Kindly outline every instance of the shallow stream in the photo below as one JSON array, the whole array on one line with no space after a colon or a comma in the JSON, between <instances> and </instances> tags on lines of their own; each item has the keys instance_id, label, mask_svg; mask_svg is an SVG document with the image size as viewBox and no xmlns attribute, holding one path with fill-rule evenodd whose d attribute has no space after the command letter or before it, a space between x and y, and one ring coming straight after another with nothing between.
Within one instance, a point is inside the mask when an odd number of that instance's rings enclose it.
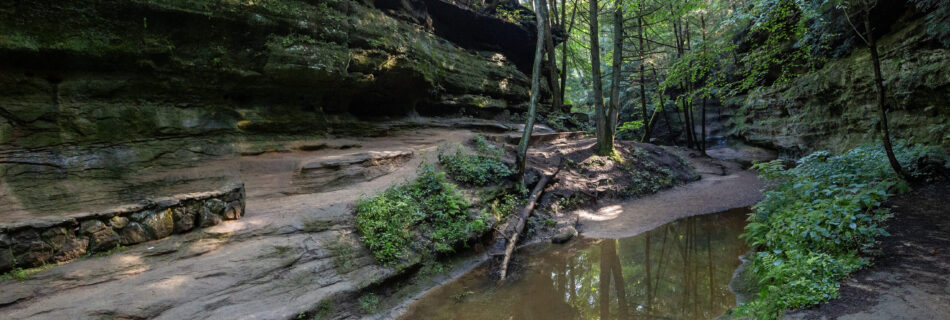
<instances>
[{"instance_id":1,"label":"shallow stream","mask_svg":"<svg viewBox=\"0 0 950 320\"><path fill-rule=\"evenodd\" d=\"M632 237L619 239L579 239L564 245L538 245L519 251L516 256L514 277L498 286L490 275L491 268L487 263L449 283L431 291L412 304L402 319L706 319L717 317L736 304L735 296L728 288L733 272L740 263L738 257L749 249L739 237L749 209L737 209L720 213L684 218Z\"/></svg>"}]
</instances>

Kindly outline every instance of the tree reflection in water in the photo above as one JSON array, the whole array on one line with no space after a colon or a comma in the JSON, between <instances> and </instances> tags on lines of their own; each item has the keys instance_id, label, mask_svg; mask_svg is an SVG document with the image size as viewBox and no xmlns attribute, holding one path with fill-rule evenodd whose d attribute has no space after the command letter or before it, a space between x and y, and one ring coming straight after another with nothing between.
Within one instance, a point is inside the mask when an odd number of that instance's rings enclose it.
<instances>
[{"instance_id":1,"label":"tree reflection in water","mask_svg":"<svg viewBox=\"0 0 950 320\"><path fill-rule=\"evenodd\" d=\"M488 277L489 270L480 268L428 294L414 304L403 319L707 319L716 317L735 305L735 299L727 286L739 262L738 257L748 249L738 237L744 227L747 210L743 209L716 214L682 219L634 237L621 239L579 240L565 246L547 246L518 254L516 276L498 288Z\"/></svg>"}]
</instances>

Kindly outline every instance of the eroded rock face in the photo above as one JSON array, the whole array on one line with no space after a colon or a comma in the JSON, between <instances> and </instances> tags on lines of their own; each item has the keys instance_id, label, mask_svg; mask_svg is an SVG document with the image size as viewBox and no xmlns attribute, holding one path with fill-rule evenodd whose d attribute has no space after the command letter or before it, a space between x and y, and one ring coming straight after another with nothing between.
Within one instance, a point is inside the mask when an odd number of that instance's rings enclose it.
<instances>
[{"instance_id":1,"label":"eroded rock face","mask_svg":"<svg viewBox=\"0 0 950 320\"><path fill-rule=\"evenodd\" d=\"M354 114L360 116L399 115L415 110L445 114L485 108L504 110L528 100L529 80L503 53L466 50L408 21L395 19L371 6L349 0L320 1L284 0L261 2L141 0L83 0L66 3L54 1L17 2L0 6L0 27L5 33L0 49L0 146L29 147L213 133L345 133L352 128L340 123L339 115ZM501 50L504 46L489 37L473 48ZM502 39L506 32L523 38L523 28L509 23L514 28L494 37ZM479 98L462 103L452 97L469 94ZM481 34L492 34L495 30L482 30ZM493 101L489 106L478 101Z\"/></svg>"},{"instance_id":2,"label":"eroded rock face","mask_svg":"<svg viewBox=\"0 0 950 320\"><path fill-rule=\"evenodd\" d=\"M870 56L867 47L856 47L849 56L829 61L821 69L805 74L785 85L774 86L748 96L732 108L735 133L748 142L776 149L792 156L800 156L815 150L828 150L840 152L868 142L879 143L881 138L876 93L872 83L873 77ZM881 66L887 93L889 129L893 138L941 146L950 149L950 76L950 49L940 44L925 32L926 24L920 20L900 21L891 27L892 31L881 38L879 47L883 49Z\"/></svg>"}]
</instances>

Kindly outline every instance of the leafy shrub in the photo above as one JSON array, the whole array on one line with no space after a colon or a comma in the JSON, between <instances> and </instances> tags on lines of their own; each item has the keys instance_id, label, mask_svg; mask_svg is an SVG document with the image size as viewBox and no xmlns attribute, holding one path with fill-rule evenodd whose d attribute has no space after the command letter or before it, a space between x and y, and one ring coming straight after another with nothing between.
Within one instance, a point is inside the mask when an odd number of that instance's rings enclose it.
<instances>
[{"instance_id":1,"label":"leafy shrub","mask_svg":"<svg viewBox=\"0 0 950 320\"><path fill-rule=\"evenodd\" d=\"M500 159L504 151L491 144L481 136L476 136L474 141L476 146L476 154L469 153L464 147L460 146L456 150L454 154L447 154L440 151L439 158L440 164L450 173L455 180L463 183L482 186L498 181L500 179L511 175L514 172L503 162Z\"/></svg>"},{"instance_id":2,"label":"leafy shrub","mask_svg":"<svg viewBox=\"0 0 950 320\"><path fill-rule=\"evenodd\" d=\"M455 246L462 243L474 233L481 233L489 227L485 217L471 217L467 210L470 205L456 189L455 185L448 182L444 173L435 171L430 165L422 166L420 176L414 181L392 187L372 198L362 198L357 201L357 229L362 236L364 242L379 262L390 265L406 260L414 252L425 254L433 252L439 253L452 251ZM417 241L424 234L427 241Z\"/></svg>"},{"instance_id":3,"label":"leafy shrub","mask_svg":"<svg viewBox=\"0 0 950 320\"><path fill-rule=\"evenodd\" d=\"M761 286L757 300L738 307L737 314L759 318L778 318L783 310L808 306L837 297L840 280L870 262L861 254L873 249L876 238L888 235L882 223L890 216L888 209L878 207L890 194L890 190L905 191L907 187L890 168L882 146L861 146L837 157L822 151L813 153L800 160L796 168L785 170L780 160L754 165L771 184L765 195L765 199L756 205L742 236L755 252L751 257L753 274ZM944 153L918 146L909 147L899 143L895 148L899 161L905 164L916 163L917 158ZM909 170L915 175L925 174L910 165Z\"/></svg>"}]
</instances>

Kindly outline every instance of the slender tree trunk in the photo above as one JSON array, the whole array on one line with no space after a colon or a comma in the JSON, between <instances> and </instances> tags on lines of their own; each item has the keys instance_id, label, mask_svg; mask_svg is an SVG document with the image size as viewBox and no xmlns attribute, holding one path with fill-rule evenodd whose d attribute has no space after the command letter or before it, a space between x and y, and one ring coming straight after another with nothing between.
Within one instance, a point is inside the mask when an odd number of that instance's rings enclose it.
<instances>
[{"instance_id":1,"label":"slender tree trunk","mask_svg":"<svg viewBox=\"0 0 950 320\"><path fill-rule=\"evenodd\" d=\"M702 155L706 156L706 139L707 141L706 132L706 116L707 98L704 92L702 99L701 110L701 142L700 147ZM702 27L702 38L703 42L702 53L705 60L707 52L706 47L706 28L704 14L700 13L700 19ZM704 81L708 81L708 79Z\"/></svg>"},{"instance_id":2,"label":"slender tree trunk","mask_svg":"<svg viewBox=\"0 0 950 320\"><path fill-rule=\"evenodd\" d=\"M552 110L559 110L560 106L562 105L561 98L558 93L560 92L557 74L556 58L555 49L553 42L553 25L549 22L545 24L546 28L544 36L545 42L545 48L547 53L548 71L548 78L549 88L551 89L552 97ZM551 0L552 3L557 0Z\"/></svg>"},{"instance_id":3,"label":"slender tree trunk","mask_svg":"<svg viewBox=\"0 0 950 320\"><path fill-rule=\"evenodd\" d=\"M637 19L638 29L639 51L640 64L639 67L640 87L641 111L645 127L644 128L644 134L640 142L649 142L652 131L653 121L653 117L647 118L647 107L645 73L645 61L646 49L644 45L643 26L643 21L642 2L638 6L639 15Z\"/></svg>"},{"instance_id":4,"label":"slender tree trunk","mask_svg":"<svg viewBox=\"0 0 950 320\"><path fill-rule=\"evenodd\" d=\"M567 74L568 41L570 34L573 29L577 7L576 1L572 9L571 18L569 25L566 30L568 37L562 44L562 48L560 80L560 92L557 93L561 102L565 101ZM566 21L566 0L562 0L561 4L562 22Z\"/></svg>"},{"instance_id":5,"label":"slender tree trunk","mask_svg":"<svg viewBox=\"0 0 950 320\"><path fill-rule=\"evenodd\" d=\"M525 181L526 154L528 147L528 143L532 134L540 92L540 71L544 44L544 29L546 17L546 9L544 6L544 0L534 0L537 20L537 35L536 50L532 73L532 86L528 113L523 134L519 144L516 156L516 165L519 177L520 184L523 188L527 187Z\"/></svg>"},{"instance_id":6,"label":"slender tree trunk","mask_svg":"<svg viewBox=\"0 0 950 320\"><path fill-rule=\"evenodd\" d=\"M868 14L864 16L864 25L871 57L874 74L874 82L877 95L877 101L879 108L880 125L883 143L889 163L893 170L903 179L907 180L908 176L895 156L891 142L886 111L886 93L883 81L880 63L880 59L876 41L873 34L869 19L870 8L867 9Z\"/></svg>"},{"instance_id":7,"label":"slender tree trunk","mask_svg":"<svg viewBox=\"0 0 950 320\"><path fill-rule=\"evenodd\" d=\"M623 58L623 23L622 0L616 0L615 4L613 33L614 37L613 42L613 61L611 87L611 102L609 110L609 118L610 124L608 132L612 145L619 119L619 112L622 106L620 99L621 88L620 84L621 82Z\"/></svg>"},{"instance_id":8,"label":"slender tree trunk","mask_svg":"<svg viewBox=\"0 0 950 320\"><path fill-rule=\"evenodd\" d=\"M689 109L686 97L682 99L681 109L682 107L683 122L684 132L686 136L687 144L687 148L694 148L695 144L694 143L691 126L692 127L691 120L690 122L691 117L689 113ZM684 82L683 84L683 88L688 88Z\"/></svg>"},{"instance_id":9,"label":"slender tree trunk","mask_svg":"<svg viewBox=\"0 0 950 320\"><path fill-rule=\"evenodd\" d=\"M701 141L698 140L695 130L695 119L694 104L691 98L687 100L687 114L689 122L688 132L696 149L701 149ZM684 50L688 49L691 50L691 42L689 24L685 22L685 41ZM691 80L686 80L686 85L687 95L691 96L694 89L694 85ZM694 62L690 62L691 67Z\"/></svg>"},{"instance_id":10,"label":"slender tree trunk","mask_svg":"<svg viewBox=\"0 0 950 320\"><path fill-rule=\"evenodd\" d=\"M597 0L589 0L590 26L590 44L593 88L592 92L595 106L595 132L597 141L596 146L596 150L599 155L606 156L612 154L613 150L612 141L608 141L608 121L604 106L599 43L598 6Z\"/></svg>"}]
</instances>

